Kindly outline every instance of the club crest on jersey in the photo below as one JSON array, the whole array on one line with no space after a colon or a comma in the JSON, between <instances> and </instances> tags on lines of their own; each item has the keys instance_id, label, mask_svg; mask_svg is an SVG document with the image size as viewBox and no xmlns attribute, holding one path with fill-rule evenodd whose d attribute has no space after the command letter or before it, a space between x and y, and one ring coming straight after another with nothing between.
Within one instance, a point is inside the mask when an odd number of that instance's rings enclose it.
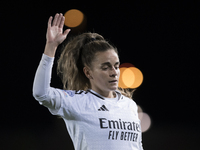
<instances>
[{"instance_id":1,"label":"club crest on jersey","mask_svg":"<svg viewBox=\"0 0 200 150\"><path fill-rule=\"evenodd\" d=\"M64 90L64 93L67 98L69 94L70 97L72 97L76 94L72 91L68 90Z\"/></svg>"}]
</instances>

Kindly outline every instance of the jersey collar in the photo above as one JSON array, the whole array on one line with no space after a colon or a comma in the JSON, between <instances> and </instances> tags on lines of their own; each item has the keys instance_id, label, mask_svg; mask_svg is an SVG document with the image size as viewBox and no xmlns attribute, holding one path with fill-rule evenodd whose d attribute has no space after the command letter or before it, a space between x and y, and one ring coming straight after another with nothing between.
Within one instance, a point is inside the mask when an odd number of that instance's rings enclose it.
<instances>
[{"instance_id":1,"label":"jersey collar","mask_svg":"<svg viewBox=\"0 0 200 150\"><path fill-rule=\"evenodd\" d=\"M90 89L88 89L87 92L88 92L103 100L105 100L105 97L102 96L94 91ZM123 99L123 98L122 94L118 91L114 91L116 92L117 95L118 93L119 100L122 99Z\"/></svg>"}]
</instances>

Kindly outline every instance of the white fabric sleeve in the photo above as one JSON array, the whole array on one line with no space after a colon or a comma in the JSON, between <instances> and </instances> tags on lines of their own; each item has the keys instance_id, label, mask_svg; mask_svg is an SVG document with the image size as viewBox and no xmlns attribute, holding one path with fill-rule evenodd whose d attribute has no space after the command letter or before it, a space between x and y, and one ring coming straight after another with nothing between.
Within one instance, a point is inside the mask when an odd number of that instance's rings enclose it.
<instances>
[{"instance_id":1,"label":"white fabric sleeve","mask_svg":"<svg viewBox=\"0 0 200 150\"><path fill-rule=\"evenodd\" d=\"M56 113L59 109L61 106L61 94L58 89L57 89L50 87L51 76L53 63L54 62L54 58L48 56L44 54L43 53L42 58L36 72L33 85L33 95L36 100L39 101L40 104L45 106L49 108L50 109L54 110L53 114L57 114Z\"/></svg>"}]
</instances>

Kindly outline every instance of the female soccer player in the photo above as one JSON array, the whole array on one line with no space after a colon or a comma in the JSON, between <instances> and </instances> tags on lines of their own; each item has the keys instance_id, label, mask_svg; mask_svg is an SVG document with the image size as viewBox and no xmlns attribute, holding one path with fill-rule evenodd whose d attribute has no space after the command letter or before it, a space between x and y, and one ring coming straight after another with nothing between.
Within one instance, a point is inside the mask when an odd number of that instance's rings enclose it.
<instances>
[{"instance_id":1,"label":"female soccer player","mask_svg":"<svg viewBox=\"0 0 200 150\"><path fill-rule=\"evenodd\" d=\"M61 14L56 14L54 18L50 16L48 23L46 38L47 38L44 52L36 73L33 86L33 95L40 104L46 106L52 114L62 117L65 122L68 131L73 143L75 150L142 150L140 120L138 119L137 106L134 101L126 96L122 91L118 89L118 81L120 73L119 68L120 61L119 60L117 49L111 45L100 35L96 33L86 33L79 35L71 40L64 49L58 61L58 72L61 76L64 88L64 90L50 87L51 74L54 57L57 48L66 38L70 30L68 29L63 32L63 28L65 17Z\"/></svg>"}]
</instances>

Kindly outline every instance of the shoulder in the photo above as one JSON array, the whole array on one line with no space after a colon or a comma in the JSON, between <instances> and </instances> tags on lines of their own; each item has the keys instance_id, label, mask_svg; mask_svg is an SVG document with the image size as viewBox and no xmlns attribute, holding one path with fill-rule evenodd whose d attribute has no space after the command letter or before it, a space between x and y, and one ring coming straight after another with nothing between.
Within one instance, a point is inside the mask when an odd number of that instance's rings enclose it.
<instances>
[{"instance_id":1,"label":"shoulder","mask_svg":"<svg viewBox=\"0 0 200 150\"><path fill-rule=\"evenodd\" d=\"M121 94L119 101L120 99L120 101L125 103L130 106L135 108L136 109L137 109L137 105L135 101L132 99L122 94L118 91L115 91L120 94Z\"/></svg>"},{"instance_id":2,"label":"shoulder","mask_svg":"<svg viewBox=\"0 0 200 150\"><path fill-rule=\"evenodd\" d=\"M83 97L87 96L87 93L89 92L82 90L77 90L79 91L71 90L62 90L63 93L65 97L69 97L74 98L79 97Z\"/></svg>"},{"instance_id":3,"label":"shoulder","mask_svg":"<svg viewBox=\"0 0 200 150\"><path fill-rule=\"evenodd\" d=\"M72 111L76 111L80 110L79 111L83 109L88 103L88 102L92 101L89 99L91 99L88 94L87 91L79 90L80 91L70 90L64 90L60 91L64 94L62 94L63 96L63 108L72 109L74 110Z\"/></svg>"},{"instance_id":4,"label":"shoulder","mask_svg":"<svg viewBox=\"0 0 200 150\"><path fill-rule=\"evenodd\" d=\"M120 100L125 100L126 101L135 103L134 100L124 95L119 91L117 91L115 92L119 95L120 99L119 97Z\"/></svg>"}]
</instances>

